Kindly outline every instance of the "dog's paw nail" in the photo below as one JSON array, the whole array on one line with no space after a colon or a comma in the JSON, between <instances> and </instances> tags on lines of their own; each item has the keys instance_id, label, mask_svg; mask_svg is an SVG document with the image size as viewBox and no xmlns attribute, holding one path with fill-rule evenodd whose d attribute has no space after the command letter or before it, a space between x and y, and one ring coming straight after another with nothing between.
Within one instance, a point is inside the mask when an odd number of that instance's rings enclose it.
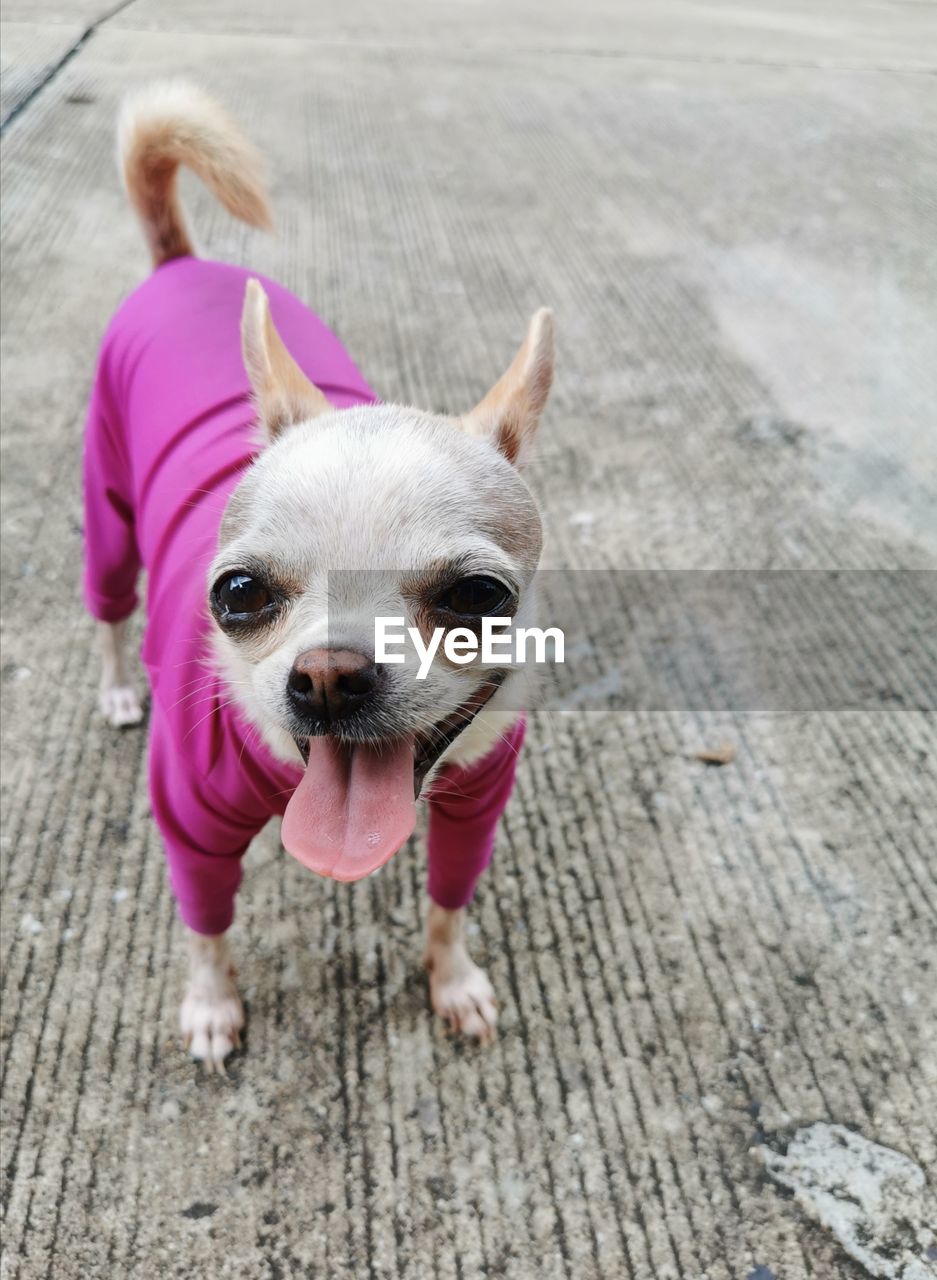
<instances>
[{"instance_id":1,"label":"dog's paw nail","mask_svg":"<svg viewBox=\"0 0 937 1280\"><path fill-rule=\"evenodd\" d=\"M211 1045L206 1055L201 1061L202 1069L206 1075L216 1075L227 1078L227 1074L224 1062L225 1056L232 1051L233 1045L222 1036L212 1041Z\"/></svg>"},{"instance_id":2,"label":"dog's paw nail","mask_svg":"<svg viewBox=\"0 0 937 1280\"><path fill-rule=\"evenodd\" d=\"M216 1073L225 1077L226 1073L224 1062L228 1055L233 1052L236 1046L235 1038L220 1034L213 1039L212 1052Z\"/></svg>"},{"instance_id":3,"label":"dog's paw nail","mask_svg":"<svg viewBox=\"0 0 937 1280\"><path fill-rule=\"evenodd\" d=\"M482 1044L488 1045L494 1037L496 1016L493 1004L487 1006L476 1005L464 1014L461 1020L461 1029L464 1034L477 1039Z\"/></svg>"}]
</instances>

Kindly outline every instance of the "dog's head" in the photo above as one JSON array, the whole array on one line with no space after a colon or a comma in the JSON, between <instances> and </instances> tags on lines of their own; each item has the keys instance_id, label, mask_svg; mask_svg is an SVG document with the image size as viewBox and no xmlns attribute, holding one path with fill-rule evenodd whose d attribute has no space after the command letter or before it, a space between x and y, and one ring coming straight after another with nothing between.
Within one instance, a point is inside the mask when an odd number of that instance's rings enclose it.
<instances>
[{"instance_id":1,"label":"dog's head","mask_svg":"<svg viewBox=\"0 0 937 1280\"><path fill-rule=\"evenodd\" d=\"M464 761L483 753L517 713L517 668L449 661L441 650L423 679L416 679L417 653L407 644L400 665L375 662L375 617L401 618L425 638L438 628L478 629L485 615L523 619L532 606L532 581L541 549L540 515L518 469L544 409L553 374L552 317L538 311L512 365L477 407L459 419L392 405L363 406L336 411L296 365L274 328L266 296L257 281L249 282L242 324L243 350L266 446L234 492L225 513L209 585L216 653L232 693L279 757L306 761L306 772L283 818L283 843L308 867L340 879L356 879L384 863L413 830L415 800L443 759Z\"/></svg>"}]
</instances>

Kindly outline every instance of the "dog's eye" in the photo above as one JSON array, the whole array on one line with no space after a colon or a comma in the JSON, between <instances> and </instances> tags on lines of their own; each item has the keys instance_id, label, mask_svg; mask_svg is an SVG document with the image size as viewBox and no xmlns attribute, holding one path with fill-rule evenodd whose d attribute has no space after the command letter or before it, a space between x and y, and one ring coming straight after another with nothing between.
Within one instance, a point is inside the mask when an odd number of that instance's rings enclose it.
<instances>
[{"instance_id":1,"label":"dog's eye","mask_svg":"<svg viewBox=\"0 0 937 1280\"><path fill-rule=\"evenodd\" d=\"M438 607L458 615L469 617L477 617L495 615L502 609L510 606L513 598L510 589L495 579L484 576L475 576L462 579L444 592L437 600Z\"/></svg>"},{"instance_id":2,"label":"dog's eye","mask_svg":"<svg viewBox=\"0 0 937 1280\"><path fill-rule=\"evenodd\" d=\"M243 572L237 572L221 578L212 589L211 598L212 608L219 622L247 620L267 610L272 604L273 600L269 589L262 581Z\"/></svg>"}]
</instances>

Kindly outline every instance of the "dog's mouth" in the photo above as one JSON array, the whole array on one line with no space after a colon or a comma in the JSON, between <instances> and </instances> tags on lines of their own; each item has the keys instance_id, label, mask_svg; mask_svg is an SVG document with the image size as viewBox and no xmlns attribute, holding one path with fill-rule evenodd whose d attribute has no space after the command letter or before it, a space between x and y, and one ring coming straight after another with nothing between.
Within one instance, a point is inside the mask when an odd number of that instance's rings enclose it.
<instances>
[{"instance_id":1,"label":"dog's mouth","mask_svg":"<svg viewBox=\"0 0 937 1280\"><path fill-rule=\"evenodd\" d=\"M506 673L493 671L463 704L429 730L384 741L352 741L331 735L295 739L306 765L304 774L287 806L280 833L285 848L305 866L322 875L346 882L361 879L386 863L412 834L416 819L415 801L419 799L427 777L442 755L472 722L500 686Z\"/></svg>"}]
</instances>

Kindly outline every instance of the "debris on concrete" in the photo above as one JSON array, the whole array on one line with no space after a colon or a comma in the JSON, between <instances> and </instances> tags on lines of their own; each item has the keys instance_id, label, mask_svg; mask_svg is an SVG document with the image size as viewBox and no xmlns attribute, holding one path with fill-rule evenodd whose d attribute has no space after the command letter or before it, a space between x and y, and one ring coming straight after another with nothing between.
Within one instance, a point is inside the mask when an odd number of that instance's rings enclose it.
<instances>
[{"instance_id":1,"label":"debris on concrete","mask_svg":"<svg viewBox=\"0 0 937 1280\"><path fill-rule=\"evenodd\" d=\"M708 765L723 766L732 763L736 757L736 748L731 743L724 743L714 748L708 748L697 751L695 755L696 759Z\"/></svg>"}]
</instances>

